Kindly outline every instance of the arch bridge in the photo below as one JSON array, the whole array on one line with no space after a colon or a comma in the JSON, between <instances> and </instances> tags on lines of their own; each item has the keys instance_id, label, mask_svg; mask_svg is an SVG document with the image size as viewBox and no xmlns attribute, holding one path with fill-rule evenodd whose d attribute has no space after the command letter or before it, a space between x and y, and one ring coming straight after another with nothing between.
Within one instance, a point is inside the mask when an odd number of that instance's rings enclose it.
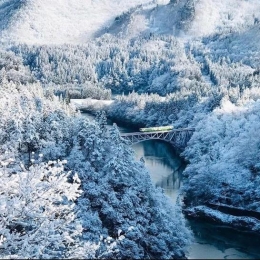
<instances>
[{"instance_id":1,"label":"arch bridge","mask_svg":"<svg viewBox=\"0 0 260 260\"><path fill-rule=\"evenodd\" d=\"M185 148L192 135L195 130L195 128L178 128L180 129L175 129L168 131L161 131L143 132L123 133L121 135L122 138L130 143L131 145L137 143L142 142L148 140L163 140L170 143L171 144L175 147L178 148Z\"/></svg>"}]
</instances>

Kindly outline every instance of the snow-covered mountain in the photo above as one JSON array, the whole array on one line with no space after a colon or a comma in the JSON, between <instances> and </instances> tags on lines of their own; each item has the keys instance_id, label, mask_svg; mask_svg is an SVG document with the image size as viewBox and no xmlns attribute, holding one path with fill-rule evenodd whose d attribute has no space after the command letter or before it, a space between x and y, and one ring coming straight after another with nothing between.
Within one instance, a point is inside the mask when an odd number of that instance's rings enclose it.
<instances>
[{"instance_id":1,"label":"snow-covered mountain","mask_svg":"<svg viewBox=\"0 0 260 260\"><path fill-rule=\"evenodd\" d=\"M237 31L242 31L251 26L258 23L260 19L260 1L254 0L249 1L241 0L217 1L219 0L185 0L181 1L177 0L172 0L169 4L152 6L153 5L141 6L119 17L107 31L116 34L121 33L124 37L127 35L132 37L142 33L147 33L172 34L176 36L181 36L187 38L187 36L195 37L202 36L207 36L218 33L225 33Z\"/></svg>"},{"instance_id":2,"label":"snow-covered mountain","mask_svg":"<svg viewBox=\"0 0 260 260\"><path fill-rule=\"evenodd\" d=\"M130 0L126 1L122 0L72 0L58 0L54 1L50 0L0 0L0 20L1 36L2 40L11 40L17 42L48 44L51 43L80 43L84 42L99 30L111 22L118 15L139 4L146 4L151 0Z\"/></svg>"},{"instance_id":3,"label":"snow-covered mountain","mask_svg":"<svg viewBox=\"0 0 260 260\"><path fill-rule=\"evenodd\" d=\"M85 43L88 39L99 36L105 33L109 33L123 36L134 37L140 34L172 34L176 36L194 37L201 36L207 36L212 34L233 31L242 31L249 26L259 23L260 17L260 1L256 0L230 0L226 1L210 0L159 0L155 1L145 0L131 0L127 1L121 0L59 0L55 1L49 0L0 0L0 22L1 38L2 42L9 41L26 43L49 44L72 43Z\"/></svg>"}]
</instances>

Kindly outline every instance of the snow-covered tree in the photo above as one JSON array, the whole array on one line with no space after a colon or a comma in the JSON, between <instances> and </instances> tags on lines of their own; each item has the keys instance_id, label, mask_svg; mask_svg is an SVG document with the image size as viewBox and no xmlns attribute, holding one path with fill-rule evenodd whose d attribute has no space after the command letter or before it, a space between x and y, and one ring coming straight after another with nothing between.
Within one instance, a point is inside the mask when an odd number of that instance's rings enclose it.
<instances>
[{"instance_id":1,"label":"snow-covered tree","mask_svg":"<svg viewBox=\"0 0 260 260\"><path fill-rule=\"evenodd\" d=\"M5 154L1 155L0 170L0 187L1 191L0 200L0 206L1 210L0 215L0 258L45 258L47 259L72 257L76 248L80 246L80 240L82 229L80 222L76 219L75 206L75 200L81 195L79 178L74 174L72 182L68 183L69 172L64 171L64 161L52 161L45 163L33 161L33 164L27 171L22 162L19 163Z\"/></svg>"}]
</instances>

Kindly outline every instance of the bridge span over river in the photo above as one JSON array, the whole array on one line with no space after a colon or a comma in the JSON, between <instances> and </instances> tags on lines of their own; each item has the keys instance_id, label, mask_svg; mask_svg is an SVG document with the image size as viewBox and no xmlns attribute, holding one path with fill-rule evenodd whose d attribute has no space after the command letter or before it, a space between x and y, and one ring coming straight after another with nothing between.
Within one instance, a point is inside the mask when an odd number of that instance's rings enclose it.
<instances>
[{"instance_id":1,"label":"bridge span over river","mask_svg":"<svg viewBox=\"0 0 260 260\"><path fill-rule=\"evenodd\" d=\"M177 148L185 148L192 135L195 130L194 128L180 128L178 129L174 129L167 131L159 131L143 132L123 133L121 135L122 138L127 141L131 144L133 144L141 142L148 140L162 140L168 142Z\"/></svg>"}]
</instances>

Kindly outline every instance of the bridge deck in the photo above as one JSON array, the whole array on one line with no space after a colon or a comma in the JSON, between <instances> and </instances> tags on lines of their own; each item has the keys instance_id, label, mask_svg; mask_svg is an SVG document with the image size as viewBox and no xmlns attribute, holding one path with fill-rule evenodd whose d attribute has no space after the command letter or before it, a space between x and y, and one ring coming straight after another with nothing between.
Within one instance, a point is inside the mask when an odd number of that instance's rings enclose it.
<instances>
[{"instance_id":1,"label":"bridge deck","mask_svg":"<svg viewBox=\"0 0 260 260\"><path fill-rule=\"evenodd\" d=\"M165 133L178 132L191 131L195 131L195 128L178 128L180 129L175 129L168 131L159 131L143 132L137 132L125 133L121 133L121 136L124 137L137 135L141 135L156 134Z\"/></svg>"}]
</instances>

